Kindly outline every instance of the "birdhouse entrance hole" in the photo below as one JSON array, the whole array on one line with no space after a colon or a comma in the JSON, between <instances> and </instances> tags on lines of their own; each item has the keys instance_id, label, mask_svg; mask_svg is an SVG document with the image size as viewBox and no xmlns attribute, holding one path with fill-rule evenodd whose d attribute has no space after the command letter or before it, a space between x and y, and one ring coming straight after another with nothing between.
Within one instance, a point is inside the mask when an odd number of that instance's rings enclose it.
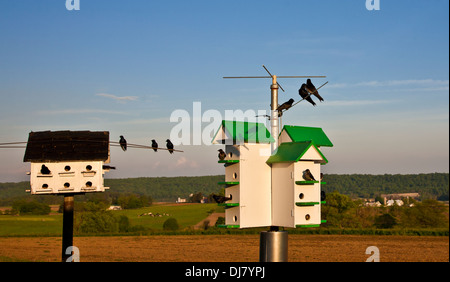
<instances>
[{"instance_id":1,"label":"birdhouse entrance hole","mask_svg":"<svg viewBox=\"0 0 450 282\"><path fill-rule=\"evenodd\" d=\"M67 188L71 187L70 186L70 183L66 182L65 184L64 182L64 187Z\"/></svg>"},{"instance_id":2,"label":"birdhouse entrance hole","mask_svg":"<svg viewBox=\"0 0 450 282\"><path fill-rule=\"evenodd\" d=\"M85 186L88 187L92 187L92 182L88 181L89 182L86 182Z\"/></svg>"},{"instance_id":3,"label":"birdhouse entrance hole","mask_svg":"<svg viewBox=\"0 0 450 282\"><path fill-rule=\"evenodd\" d=\"M310 220L310 215L308 214L306 214L305 218L306 220Z\"/></svg>"},{"instance_id":4,"label":"birdhouse entrance hole","mask_svg":"<svg viewBox=\"0 0 450 282\"><path fill-rule=\"evenodd\" d=\"M67 171L67 172L71 170L71 167L68 165L64 167L64 170Z\"/></svg>"},{"instance_id":5,"label":"birdhouse entrance hole","mask_svg":"<svg viewBox=\"0 0 450 282\"><path fill-rule=\"evenodd\" d=\"M300 199L303 199L304 198L304 194L302 193L300 193L299 196Z\"/></svg>"},{"instance_id":6,"label":"birdhouse entrance hole","mask_svg":"<svg viewBox=\"0 0 450 282\"><path fill-rule=\"evenodd\" d=\"M237 216L234 216L233 219L234 222L237 222Z\"/></svg>"},{"instance_id":7,"label":"birdhouse entrance hole","mask_svg":"<svg viewBox=\"0 0 450 282\"><path fill-rule=\"evenodd\" d=\"M42 187L43 189L47 189L48 188L48 184L43 184Z\"/></svg>"},{"instance_id":8,"label":"birdhouse entrance hole","mask_svg":"<svg viewBox=\"0 0 450 282\"><path fill-rule=\"evenodd\" d=\"M87 171L91 171L92 170L92 166L91 165L87 165L86 168Z\"/></svg>"}]
</instances>

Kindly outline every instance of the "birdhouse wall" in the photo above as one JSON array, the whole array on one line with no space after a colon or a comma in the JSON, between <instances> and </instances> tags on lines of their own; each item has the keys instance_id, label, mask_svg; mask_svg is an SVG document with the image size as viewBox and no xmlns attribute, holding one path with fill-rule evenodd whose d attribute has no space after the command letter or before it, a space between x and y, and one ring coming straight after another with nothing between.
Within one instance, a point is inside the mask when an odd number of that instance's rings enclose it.
<instances>
[{"instance_id":1,"label":"birdhouse wall","mask_svg":"<svg viewBox=\"0 0 450 282\"><path fill-rule=\"evenodd\" d=\"M311 173L318 183L312 183L300 185L298 184L295 185L294 194L295 204L294 208L295 226L302 225L316 225L321 223L321 207L320 203L321 199L320 194L321 189L320 176L320 171L321 167L320 164L313 161L299 161L294 164L295 181L306 181L303 176L306 169L309 169ZM299 204L304 204L306 203L310 204L315 203L311 206L299 206Z\"/></svg>"},{"instance_id":2,"label":"birdhouse wall","mask_svg":"<svg viewBox=\"0 0 450 282\"><path fill-rule=\"evenodd\" d=\"M98 192L103 192L105 189L103 185L103 161L84 162L64 162L42 163L31 163L30 180L31 194L54 194L75 193ZM50 174L42 174L41 170L43 164L50 170Z\"/></svg>"},{"instance_id":3,"label":"birdhouse wall","mask_svg":"<svg viewBox=\"0 0 450 282\"><path fill-rule=\"evenodd\" d=\"M290 227L294 227L294 198L293 196L294 192L295 178L294 169L294 163L274 163L272 166L272 225L277 226Z\"/></svg>"},{"instance_id":4,"label":"birdhouse wall","mask_svg":"<svg viewBox=\"0 0 450 282\"><path fill-rule=\"evenodd\" d=\"M272 221L274 226L278 226L294 228L298 225L311 225L320 224L321 217L320 215L320 164L310 161L300 161L296 162L272 163ZM297 184L305 181L303 174L306 169L310 170L314 177L319 183ZM297 203L302 203L298 207ZM301 205L304 204L308 206Z\"/></svg>"},{"instance_id":5,"label":"birdhouse wall","mask_svg":"<svg viewBox=\"0 0 450 282\"><path fill-rule=\"evenodd\" d=\"M239 163L233 164L227 164L225 167L225 182L240 183L237 185L229 185L225 190L225 195L233 194L233 198L226 203L239 203L239 207L226 208L226 225L238 225L242 228L258 227L271 225L271 170L270 166L266 164L267 157L266 153L270 150L270 144L248 143L240 145L227 145L225 150L227 155L226 160L239 160Z\"/></svg>"},{"instance_id":6,"label":"birdhouse wall","mask_svg":"<svg viewBox=\"0 0 450 282\"><path fill-rule=\"evenodd\" d=\"M320 205L315 205L313 206L296 206L295 209L295 226L303 225L317 225L321 224L321 222Z\"/></svg>"},{"instance_id":7,"label":"birdhouse wall","mask_svg":"<svg viewBox=\"0 0 450 282\"><path fill-rule=\"evenodd\" d=\"M287 130L282 130L281 134L279 136L279 144L287 142L291 142L293 141L290 137L286 131Z\"/></svg>"}]
</instances>

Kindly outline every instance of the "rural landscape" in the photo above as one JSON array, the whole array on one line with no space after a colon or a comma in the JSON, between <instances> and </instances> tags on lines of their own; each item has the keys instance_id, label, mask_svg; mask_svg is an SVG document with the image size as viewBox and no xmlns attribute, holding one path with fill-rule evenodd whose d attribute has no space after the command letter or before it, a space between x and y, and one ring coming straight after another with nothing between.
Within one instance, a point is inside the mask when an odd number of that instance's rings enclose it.
<instances>
[{"instance_id":1,"label":"rural landscape","mask_svg":"<svg viewBox=\"0 0 450 282\"><path fill-rule=\"evenodd\" d=\"M80 249L80 261L91 261L209 261L258 262L259 234L265 228L231 229L217 227L223 222L224 208L211 201L211 195L223 193L223 188L217 184L224 176L214 176L194 177L109 179L105 180L111 188L108 192L75 197L74 245ZM449 231L448 174L423 174L419 175L327 175L327 184L323 186L327 196L321 215L328 221L319 228L308 228L286 229L289 234L289 261L346 261L363 262L370 256L366 254L367 247L376 246L380 249L380 261L403 262L417 262L448 261ZM0 261L59 261L62 229L61 196L34 196L23 193L29 183L0 183L1 210L0 221ZM382 196L408 195L419 194L418 198L398 197L397 202L389 205ZM221 258L213 254L221 249L227 255ZM228 243L240 247L232 249L227 248ZM187 200L180 203L175 202L181 199ZM347 252L348 248L355 252Z\"/></svg>"},{"instance_id":2,"label":"rural landscape","mask_svg":"<svg viewBox=\"0 0 450 282\"><path fill-rule=\"evenodd\" d=\"M449 0L351 0L251 0L239 1L183 0L161 1L59 0L47 1L25 0L0 1L0 269L4 277L43 279L93 279L92 272L103 280L161 278L168 280L262 279L273 281L288 278L326 280L348 279L409 280L407 276L437 275L446 269L430 271L404 263L424 262L433 267L447 267L449 260L449 148L449 62ZM338 262L336 270L320 265L315 270L302 262ZM394 263L392 271L368 262ZM97 271L82 271L74 268L88 266ZM348 271L342 264L350 261Z\"/></svg>"}]
</instances>

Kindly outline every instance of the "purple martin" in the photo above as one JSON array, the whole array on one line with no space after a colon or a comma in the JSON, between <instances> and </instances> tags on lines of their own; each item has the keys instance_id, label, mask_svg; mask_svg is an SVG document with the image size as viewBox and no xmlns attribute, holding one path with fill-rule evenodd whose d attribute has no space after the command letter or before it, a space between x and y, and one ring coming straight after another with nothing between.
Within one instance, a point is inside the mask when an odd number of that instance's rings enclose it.
<instances>
[{"instance_id":1,"label":"purple martin","mask_svg":"<svg viewBox=\"0 0 450 282\"><path fill-rule=\"evenodd\" d=\"M308 92L306 88L306 84L302 84L301 88L299 90L299 94L302 98L306 100L314 106L316 106L315 102L312 100L311 96Z\"/></svg>"},{"instance_id":2,"label":"purple martin","mask_svg":"<svg viewBox=\"0 0 450 282\"><path fill-rule=\"evenodd\" d=\"M220 160L224 160L226 157L226 153L221 149L218 150L219 152L218 156Z\"/></svg>"},{"instance_id":3,"label":"purple martin","mask_svg":"<svg viewBox=\"0 0 450 282\"><path fill-rule=\"evenodd\" d=\"M170 154L173 154L174 146L170 140L168 139L165 141L167 142L166 145L167 149L169 150Z\"/></svg>"},{"instance_id":4,"label":"purple martin","mask_svg":"<svg viewBox=\"0 0 450 282\"><path fill-rule=\"evenodd\" d=\"M232 198L231 194L230 197L220 196L216 195L212 195L213 199L218 203L221 204L219 203L223 203L232 199Z\"/></svg>"},{"instance_id":5,"label":"purple martin","mask_svg":"<svg viewBox=\"0 0 450 282\"><path fill-rule=\"evenodd\" d=\"M313 83L312 83L310 79L307 79L306 88L307 89L309 93L311 93L317 97L321 102L325 100L319 95L319 94L316 88Z\"/></svg>"},{"instance_id":6,"label":"purple martin","mask_svg":"<svg viewBox=\"0 0 450 282\"><path fill-rule=\"evenodd\" d=\"M277 108L278 114L278 116L282 116L282 114L283 110L287 110L292 107L293 103L294 103L294 99L291 98L290 100L284 103Z\"/></svg>"},{"instance_id":7,"label":"purple martin","mask_svg":"<svg viewBox=\"0 0 450 282\"><path fill-rule=\"evenodd\" d=\"M303 178L307 181L315 181L315 179L313 175L312 174L309 169L306 169L303 174Z\"/></svg>"},{"instance_id":8,"label":"purple martin","mask_svg":"<svg viewBox=\"0 0 450 282\"><path fill-rule=\"evenodd\" d=\"M127 142L123 136L121 134L119 142L121 147L123 151L126 151L127 149Z\"/></svg>"},{"instance_id":9,"label":"purple martin","mask_svg":"<svg viewBox=\"0 0 450 282\"><path fill-rule=\"evenodd\" d=\"M153 138L152 141L152 147L155 153L156 151L157 153L158 144Z\"/></svg>"}]
</instances>

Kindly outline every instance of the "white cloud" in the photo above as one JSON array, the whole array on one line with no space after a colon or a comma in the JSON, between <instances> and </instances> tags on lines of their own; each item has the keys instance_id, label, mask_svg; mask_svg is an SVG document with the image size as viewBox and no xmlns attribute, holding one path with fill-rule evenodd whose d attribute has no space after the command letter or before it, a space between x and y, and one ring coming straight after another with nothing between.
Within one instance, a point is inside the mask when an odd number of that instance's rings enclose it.
<instances>
[{"instance_id":1,"label":"white cloud","mask_svg":"<svg viewBox=\"0 0 450 282\"><path fill-rule=\"evenodd\" d=\"M119 102L135 101L139 98L136 96L117 96L112 94L104 93L98 93L97 96L100 96L115 100Z\"/></svg>"},{"instance_id":2,"label":"white cloud","mask_svg":"<svg viewBox=\"0 0 450 282\"><path fill-rule=\"evenodd\" d=\"M186 167L195 168L199 167L198 163L194 161L189 161L184 157L180 157L177 161L175 165L175 167L179 168Z\"/></svg>"}]
</instances>

